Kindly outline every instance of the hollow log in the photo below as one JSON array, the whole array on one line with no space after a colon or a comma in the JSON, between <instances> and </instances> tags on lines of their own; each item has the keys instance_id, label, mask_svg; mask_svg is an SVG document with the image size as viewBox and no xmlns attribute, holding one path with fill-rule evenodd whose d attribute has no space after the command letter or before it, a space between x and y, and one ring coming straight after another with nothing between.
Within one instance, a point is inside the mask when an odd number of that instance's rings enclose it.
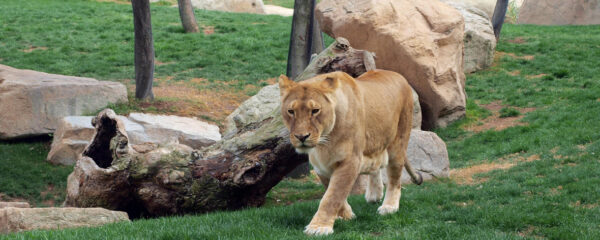
<instances>
[{"instance_id":1,"label":"hollow log","mask_svg":"<svg viewBox=\"0 0 600 240\"><path fill-rule=\"evenodd\" d=\"M275 107L256 121L238 125L229 136L209 147L194 150L187 146L176 143L161 145L148 143L137 145L130 144L123 124L112 110L107 109L99 113L91 122L96 129L94 138L84 151L68 178L65 206L84 207L101 207L114 210L126 211L132 218L201 213L217 210L229 210L263 205L266 194L291 171L298 165L307 161L306 155L298 155L289 142L289 132L282 122L279 107ZM355 77L375 67L372 53L351 48L347 40L340 38L317 56L297 79L304 80L321 73L343 70Z\"/></svg>"}]
</instances>

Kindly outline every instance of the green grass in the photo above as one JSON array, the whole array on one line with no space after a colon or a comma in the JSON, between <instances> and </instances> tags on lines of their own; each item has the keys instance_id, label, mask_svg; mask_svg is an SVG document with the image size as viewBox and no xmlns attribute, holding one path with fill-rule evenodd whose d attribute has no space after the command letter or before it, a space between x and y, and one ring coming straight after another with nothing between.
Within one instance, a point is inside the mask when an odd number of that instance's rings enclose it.
<instances>
[{"instance_id":1,"label":"green grass","mask_svg":"<svg viewBox=\"0 0 600 240\"><path fill-rule=\"evenodd\" d=\"M0 63L10 66L60 74L91 77L103 80L119 80L131 83L134 78L133 53L133 29L132 10L130 5L78 0L52 1L43 0L31 1L4 0L0 6ZM205 78L210 81L229 82L239 89L248 84L260 85L259 80L275 77L285 72L291 21L291 17L284 17L269 15L241 14L196 10L195 14L199 25L214 27L214 34L185 34L182 29L177 9L154 3L151 8L152 14L153 32L156 60L165 64L156 65L155 78L173 77L173 81L186 81L192 78ZM23 51L33 47L38 48L30 52Z\"/></svg>"},{"instance_id":2,"label":"green grass","mask_svg":"<svg viewBox=\"0 0 600 240\"><path fill-rule=\"evenodd\" d=\"M500 113L499 117L501 118L512 117L519 116L520 114L520 113L517 109L509 107L504 107L498 112Z\"/></svg>"},{"instance_id":3,"label":"green grass","mask_svg":"<svg viewBox=\"0 0 600 240\"><path fill-rule=\"evenodd\" d=\"M533 60L503 54L491 69L467 76L466 89L468 97L466 118L436 132L446 141L452 168L463 168L483 163L494 162L511 154L522 156L538 155L540 160L518 163L508 170L497 170L476 175L477 182L472 185L460 185L449 178L426 182L421 186L405 185L399 213L382 217L376 214L377 205L367 204L361 196L352 196L349 201L358 217L352 221L336 221L335 234L324 239L516 239L541 237L551 239L600 239L600 160L600 67L600 28L596 26L545 27L537 26L505 25L497 50L519 56L532 55ZM15 1L5 1L0 7L0 54L3 64L43 71L95 77L108 80L131 79L131 12L128 5L79 1L56 2L34 1L19 4ZM234 79L253 84L267 76L275 76L284 71L290 18L198 11L196 17L217 27L217 34L205 36L181 34L176 11L166 7L153 7L156 40L164 45L157 49L158 59L163 62L173 61L177 63L158 66L157 73L161 76L175 76L174 81L187 81L190 77L202 76L216 82L226 82ZM287 181L281 182L269 195L266 207L232 212L219 212L196 216L173 217L112 224L103 227L31 232L3 235L0 239L305 239L302 230L318 207L318 197L324 190L312 181ZM0 193L10 191L15 196L43 200L35 195L49 184L63 187L69 168L53 167L43 162L47 149L43 143L2 144L0 148ZM512 107L529 107L537 110L524 114L524 126L516 126L500 131L468 132L463 126L477 123L492 114L479 105L496 101ZM229 47L237 41L256 42L256 49L270 49L263 51L239 47ZM45 46L49 49L24 53L20 51L30 45ZM254 33L263 25L267 29L265 35ZM250 66L271 66L267 68L234 65L244 61ZM86 48L85 55L69 48ZM207 61L200 69L193 64ZM525 41L510 41L518 37ZM251 24L260 20L265 24ZM205 44L188 46L192 43Z\"/></svg>"},{"instance_id":4,"label":"green grass","mask_svg":"<svg viewBox=\"0 0 600 240\"><path fill-rule=\"evenodd\" d=\"M50 206L59 205L64 201L66 185L66 177L73 169L73 167L55 166L45 161L49 148L48 143L41 143L0 143L0 193L5 194L8 199L19 200L23 199L36 206Z\"/></svg>"}]
</instances>

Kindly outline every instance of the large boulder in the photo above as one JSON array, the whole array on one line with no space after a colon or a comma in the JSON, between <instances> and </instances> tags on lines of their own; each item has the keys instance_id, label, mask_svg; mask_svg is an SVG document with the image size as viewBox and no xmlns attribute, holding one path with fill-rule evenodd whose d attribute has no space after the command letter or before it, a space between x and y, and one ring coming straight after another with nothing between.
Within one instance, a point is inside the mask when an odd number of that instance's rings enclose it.
<instances>
[{"instance_id":1,"label":"large boulder","mask_svg":"<svg viewBox=\"0 0 600 240\"><path fill-rule=\"evenodd\" d=\"M35 230L61 229L65 228L86 227L99 226L105 224L122 221L129 221L127 213L118 211L113 211L101 208L17 208L9 207L7 208L0 208L0 233L4 233Z\"/></svg>"},{"instance_id":2,"label":"large boulder","mask_svg":"<svg viewBox=\"0 0 600 240\"><path fill-rule=\"evenodd\" d=\"M4 65L0 65L0 140L45 135L54 132L61 118L68 116L94 112L104 107L110 103L127 102L127 89L122 83L101 81L89 78L66 76L12 68Z\"/></svg>"},{"instance_id":3,"label":"large boulder","mask_svg":"<svg viewBox=\"0 0 600 240\"><path fill-rule=\"evenodd\" d=\"M345 37L356 48L363 49L376 53L376 64L378 68L395 71L403 75L409 82L419 95L423 116L423 128L428 129L445 126L449 123L460 118L465 115L466 95L464 90L465 78L463 70L463 49L464 21L461 13L449 6L438 1L392 0L363 0L357 1L335 0L323 0L317 6L315 12L322 30L333 37Z\"/></svg>"},{"instance_id":4,"label":"large boulder","mask_svg":"<svg viewBox=\"0 0 600 240\"><path fill-rule=\"evenodd\" d=\"M451 0L442 0L442 1L460 11L465 20L464 43L464 73L470 73L487 68L492 65L495 50L496 42L491 21L488 19L487 14L478 8Z\"/></svg>"},{"instance_id":5,"label":"large boulder","mask_svg":"<svg viewBox=\"0 0 600 240\"><path fill-rule=\"evenodd\" d=\"M600 24L600 0L525 0L519 11L518 23L523 24L552 25L585 25Z\"/></svg>"},{"instance_id":6,"label":"large boulder","mask_svg":"<svg viewBox=\"0 0 600 240\"><path fill-rule=\"evenodd\" d=\"M197 149L210 145L221 139L218 126L213 125L193 118L135 113L131 113L129 117L119 116L117 117L123 124L131 144L138 145L145 143L163 144L172 143L178 143L186 145L192 148ZM69 116L62 119L54 136L50 151L47 157L47 161L55 164L72 165L79 159L86 146L90 143L95 133L95 129L91 122L94 117L90 116Z\"/></svg>"},{"instance_id":7,"label":"large boulder","mask_svg":"<svg viewBox=\"0 0 600 240\"><path fill-rule=\"evenodd\" d=\"M251 13L260 14L265 14L264 4L262 0L190 0L193 7L198 9L213 10L229 12Z\"/></svg>"}]
</instances>

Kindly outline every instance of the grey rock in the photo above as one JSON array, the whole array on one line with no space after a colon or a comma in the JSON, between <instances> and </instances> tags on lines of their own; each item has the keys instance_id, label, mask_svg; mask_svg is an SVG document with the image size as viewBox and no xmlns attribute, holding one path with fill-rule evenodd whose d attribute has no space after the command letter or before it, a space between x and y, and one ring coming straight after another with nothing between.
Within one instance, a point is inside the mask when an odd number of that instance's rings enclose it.
<instances>
[{"instance_id":1,"label":"grey rock","mask_svg":"<svg viewBox=\"0 0 600 240\"><path fill-rule=\"evenodd\" d=\"M464 73L470 73L488 68L493 63L496 41L493 31L493 27L486 13L476 7L451 0L444 0L442 1L458 10L463 16L465 20L464 47Z\"/></svg>"},{"instance_id":2,"label":"grey rock","mask_svg":"<svg viewBox=\"0 0 600 240\"><path fill-rule=\"evenodd\" d=\"M424 180L429 180L435 178L445 178L449 177L449 158L445 142L433 132L417 130L412 129L407 151L407 157L412 167L416 171L421 172ZM403 169L402 180L403 183L411 183L409 174Z\"/></svg>"},{"instance_id":3,"label":"grey rock","mask_svg":"<svg viewBox=\"0 0 600 240\"><path fill-rule=\"evenodd\" d=\"M94 112L104 107L110 103L127 102L127 93L126 88L122 83L101 81L89 78L76 77L44 73L28 70L21 70L0 64L0 140L46 135L55 131L61 119L66 116L77 115Z\"/></svg>"},{"instance_id":4,"label":"grey rock","mask_svg":"<svg viewBox=\"0 0 600 240\"><path fill-rule=\"evenodd\" d=\"M128 118L130 120L143 126L146 134L150 139L154 139L157 141L148 141L151 142L164 142L167 140L172 142L175 141L193 148L197 149L214 144L217 141L221 140L221 135L218 126L214 125L192 118L164 115L160 115L137 113L131 113Z\"/></svg>"}]
</instances>

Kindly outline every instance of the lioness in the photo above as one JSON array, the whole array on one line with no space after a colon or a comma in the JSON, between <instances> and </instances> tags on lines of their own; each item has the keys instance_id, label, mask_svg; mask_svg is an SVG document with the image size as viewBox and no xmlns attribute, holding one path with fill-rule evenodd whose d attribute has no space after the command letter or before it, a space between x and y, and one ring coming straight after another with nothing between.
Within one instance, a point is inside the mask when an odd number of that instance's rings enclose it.
<instances>
[{"instance_id":1,"label":"lioness","mask_svg":"<svg viewBox=\"0 0 600 240\"><path fill-rule=\"evenodd\" d=\"M280 92L282 101L281 112L285 125L290 131L290 141L298 153L308 153L310 162L326 189L317 212L303 232L310 235L325 235L333 233L333 226L336 218L350 219L355 216L346 200L359 174L369 174L369 182L365 195L367 202L378 202L383 196L383 185L379 169L387 166L388 185L383 204L377 209L380 215L393 213L398 210L401 193L401 172L405 166L413 181L419 185L422 181L422 177L414 172L406 159L406 151L410 134L413 109L413 104L411 88L403 76L397 73L383 70L372 70L355 79L344 72L328 73L297 83L282 75L279 79Z\"/></svg>"}]
</instances>

